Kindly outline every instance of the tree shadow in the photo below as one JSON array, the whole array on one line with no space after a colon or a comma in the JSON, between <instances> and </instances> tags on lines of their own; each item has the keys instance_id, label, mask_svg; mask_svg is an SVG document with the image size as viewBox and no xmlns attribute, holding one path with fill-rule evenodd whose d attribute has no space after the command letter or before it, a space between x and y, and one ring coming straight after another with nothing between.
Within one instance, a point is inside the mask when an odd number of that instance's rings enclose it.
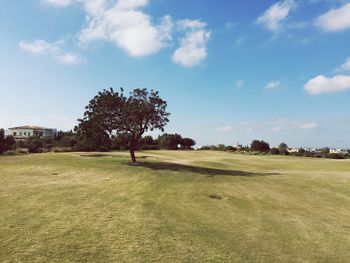
<instances>
[{"instance_id":1,"label":"tree shadow","mask_svg":"<svg viewBox=\"0 0 350 263\"><path fill-rule=\"evenodd\" d=\"M129 163L129 165L135 166L139 166L157 171L164 171L169 170L167 171L182 172L188 172L206 175L210 177L219 176L241 176L245 177L266 176L279 175L279 173L260 173L248 172L233 170L229 170L213 168L201 167L181 164L165 162L138 162L137 164L133 164Z\"/></svg>"}]
</instances>

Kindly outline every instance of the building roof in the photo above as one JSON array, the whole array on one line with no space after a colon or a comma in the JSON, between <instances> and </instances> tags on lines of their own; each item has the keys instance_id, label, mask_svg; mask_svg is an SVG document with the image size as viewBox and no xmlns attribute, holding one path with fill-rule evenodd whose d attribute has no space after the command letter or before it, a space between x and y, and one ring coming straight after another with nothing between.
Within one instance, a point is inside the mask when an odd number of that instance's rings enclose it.
<instances>
[{"instance_id":1,"label":"building roof","mask_svg":"<svg viewBox=\"0 0 350 263\"><path fill-rule=\"evenodd\" d=\"M9 130L18 129L26 129L41 130L52 130L51 128L47 128L39 126L27 125L23 126L21 126L9 128Z\"/></svg>"}]
</instances>

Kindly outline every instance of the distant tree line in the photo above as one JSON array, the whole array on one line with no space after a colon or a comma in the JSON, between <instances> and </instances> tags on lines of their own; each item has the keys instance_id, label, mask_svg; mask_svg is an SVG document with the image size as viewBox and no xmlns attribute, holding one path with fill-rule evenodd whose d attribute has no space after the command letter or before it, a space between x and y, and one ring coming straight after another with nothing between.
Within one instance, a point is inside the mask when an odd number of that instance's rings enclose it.
<instances>
[{"instance_id":1,"label":"distant tree line","mask_svg":"<svg viewBox=\"0 0 350 263\"><path fill-rule=\"evenodd\" d=\"M109 136L106 134L100 135L98 140L96 140L97 135L89 137L84 137L82 138L77 135L78 141L74 148L75 150L82 151L101 151L120 150L125 151L130 150L130 146L132 139L130 135L125 133L119 133ZM151 135L142 136L140 140L135 144L133 146L135 150L159 150L163 149L168 150L193 150L193 146L197 143L193 139L189 138L184 138L178 134L171 134L165 133L160 135L155 140Z\"/></svg>"},{"instance_id":2,"label":"distant tree line","mask_svg":"<svg viewBox=\"0 0 350 263\"><path fill-rule=\"evenodd\" d=\"M116 133L110 136L108 134L99 132L93 133L88 137L73 131L64 132L59 130L55 138L47 137L30 137L26 140L15 141L12 135L5 136L4 130L0 128L0 155L7 151L8 154L23 153L36 153L53 151L54 152L79 151L129 151L131 138L129 134L125 133ZM197 150L207 150L233 152L237 152L253 154L287 155L320 158L324 158L341 159L350 158L350 150L345 153L330 153L330 149L327 147L312 151L304 148L300 148L296 151L290 151L286 143L282 143L277 147L270 147L269 143L262 140L253 140L249 146L241 146L237 147L223 144L202 146ZM176 133L174 134L165 133L155 138L148 135L142 136L138 143L132 147L136 150L192 150L196 143L193 139L184 137Z\"/></svg>"},{"instance_id":3,"label":"distant tree line","mask_svg":"<svg viewBox=\"0 0 350 263\"><path fill-rule=\"evenodd\" d=\"M223 151L234 152L238 151L243 153L256 154L286 155L298 156L309 157L322 158L341 159L350 158L350 150L347 151L347 153L330 153L330 148L326 147L313 151L301 148L296 151L291 152L289 149L287 144L283 142L277 147L270 148L270 144L262 140L253 140L249 146L236 147L228 145L223 144L213 145L206 145L199 148L198 150L206 150Z\"/></svg>"},{"instance_id":4,"label":"distant tree line","mask_svg":"<svg viewBox=\"0 0 350 263\"><path fill-rule=\"evenodd\" d=\"M91 137L86 137L72 131L65 132L59 131L55 137L56 138L32 136L25 140L21 140L16 142L13 136L4 136L4 129L0 129L0 154L10 150L11 154L16 152L21 153L37 153L54 151L54 152L77 151L110 151L114 150L129 151L131 138L128 134L122 133L117 133L110 136L98 133L91 134ZM196 143L192 138L184 138L180 135L175 133L175 134L164 133L155 139L151 135L143 136L137 145L135 145L135 150L193 150L193 147Z\"/></svg>"}]
</instances>

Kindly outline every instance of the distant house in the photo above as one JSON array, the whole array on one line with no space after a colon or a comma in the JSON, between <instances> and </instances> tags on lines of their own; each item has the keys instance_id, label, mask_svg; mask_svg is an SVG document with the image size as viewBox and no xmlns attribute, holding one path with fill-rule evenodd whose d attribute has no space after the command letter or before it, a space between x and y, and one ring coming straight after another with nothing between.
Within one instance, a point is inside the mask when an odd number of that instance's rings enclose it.
<instances>
[{"instance_id":1,"label":"distant house","mask_svg":"<svg viewBox=\"0 0 350 263\"><path fill-rule=\"evenodd\" d=\"M15 140L24 140L31 136L46 137L50 137L54 138L57 134L57 129L47 128L38 126L24 125L26 126L21 126L10 128L6 131L6 135L11 135L13 136Z\"/></svg>"},{"instance_id":2,"label":"distant house","mask_svg":"<svg viewBox=\"0 0 350 263\"><path fill-rule=\"evenodd\" d=\"M347 150L343 149L330 149L330 153L333 154L347 154Z\"/></svg>"},{"instance_id":3,"label":"distant house","mask_svg":"<svg viewBox=\"0 0 350 263\"><path fill-rule=\"evenodd\" d=\"M299 148L290 148L287 150L291 153L295 153L299 152Z\"/></svg>"}]
</instances>

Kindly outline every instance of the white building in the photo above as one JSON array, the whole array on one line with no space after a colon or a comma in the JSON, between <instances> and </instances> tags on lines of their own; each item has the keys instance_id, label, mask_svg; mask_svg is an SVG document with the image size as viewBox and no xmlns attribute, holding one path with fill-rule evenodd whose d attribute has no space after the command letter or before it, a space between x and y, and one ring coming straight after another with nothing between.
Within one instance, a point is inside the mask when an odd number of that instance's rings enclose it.
<instances>
[{"instance_id":1,"label":"white building","mask_svg":"<svg viewBox=\"0 0 350 263\"><path fill-rule=\"evenodd\" d=\"M343 149L330 149L330 153L333 154L331 153L340 154L347 154L347 150Z\"/></svg>"},{"instance_id":2,"label":"white building","mask_svg":"<svg viewBox=\"0 0 350 263\"><path fill-rule=\"evenodd\" d=\"M46 137L50 137L54 138L57 134L57 129L48 128L37 126L25 125L27 126L21 126L9 128L6 132L6 135L11 135L17 140L24 140L31 136Z\"/></svg>"},{"instance_id":3,"label":"white building","mask_svg":"<svg viewBox=\"0 0 350 263\"><path fill-rule=\"evenodd\" d=\"M297 153L299 150L299 148L290 148L287 150L291 153Z\"/></svg>"}]
</instances>

